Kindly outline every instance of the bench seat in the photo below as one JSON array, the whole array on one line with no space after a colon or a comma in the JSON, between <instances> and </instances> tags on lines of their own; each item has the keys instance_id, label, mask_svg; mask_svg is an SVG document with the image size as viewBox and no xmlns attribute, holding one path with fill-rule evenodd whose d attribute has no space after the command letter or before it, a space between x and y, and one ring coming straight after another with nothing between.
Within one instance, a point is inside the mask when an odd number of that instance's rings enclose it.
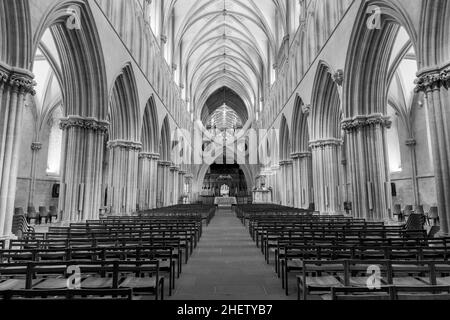
<instances>
[{"instance_id":1,"label":"bench seat","mask_svg":"<svg viewBox=\"0 0 450 320\"><path fill-rule=\"evenodd\" d=\"M113 287L113 279L111 278L91 277L86 278L83 282L82 280L81 286L82 288L89 289L109 289Z\"/></svg>"}]
</instances>

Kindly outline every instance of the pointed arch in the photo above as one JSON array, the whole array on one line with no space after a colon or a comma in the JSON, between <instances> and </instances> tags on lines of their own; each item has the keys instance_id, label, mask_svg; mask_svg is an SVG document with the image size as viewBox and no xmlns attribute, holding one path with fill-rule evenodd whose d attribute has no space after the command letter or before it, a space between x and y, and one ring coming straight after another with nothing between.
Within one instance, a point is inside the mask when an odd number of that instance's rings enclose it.
<instances>
[{"instance_id":1,"label":"pointed arch","mask_svg":"<svg viewBox=\"0 0 450 320\"><path fill-rule=\"evenodd\" d=\"M140 120L139 102L135 78L131 65L127 64L116 78L110 97L110 111L109 115L110 127L110 140L140 141L140 133L138 129L141 121Z\"/></svg>"},{"instance_id":2,"label":"pointed arch","mask_svg":"<svg viewBox=\"0 0 450 320\"><path fill-rule=\"evenodd\" d=\"M293 153L306 152L309 148L309 144L310 140L308 120L307 115L303 112L304 105L303 101L301 97L297 95L295 103L294 108L293 118L291 128L292 126L292 135L291 139L292 143L292 149Z\"/></svg>"},{"instance_id":3,"label":"pointed arch","mask_svg":"<svg viewBox=\"0 0 450 320\"><path fill-rule=\"evenodd\" d=\"M142 138L143 152L150 152L155 153L159 151L159 147L158 143L159 139L159 127L158 118L154 96L152 95L149 100L145 108L141 136Z\"/></svg>"},{"instance_id":4,"label":"pointed arch","mask_svg":"<svg viewBox=\"0 0 450 320\"><path fill-rule=\"evenodd\" d=\"M28 67L32 69L33 60L41 39L47 29L50 29L58 47L58 51L62 64L62 89L64 98L65 116L75 115L88 118L94 118L98 120L106 120L108 113L108 95L105 65L103 51L94 18L87 2L79 0L57 2L44 16L34 35L31 56ZM75 8L80 22L81 29L69 29L66 24L71 14Z\"/></svg>"},{"instance_id":5,"label":"pointed arch","mask_svg":"<svg viewBox=\"0 0 450 320\"><path fill-rule=\"evenodd\" d=\"M312 140L328 139L332 138L337 139L341 139L341 103L338 90L337 85L332 78L332 71L326 63L322 61L319 65L316 75L313 87L314 89L312 97L311 134Z\"/></svg>"},{"instance_id":6,"label":"pointed arch","mask_svg":"<svg viewBox=\"0 0 450 320\"><path fill-rule=\"evenodd\" d=\"M286 118L283 114L282 117L280 128L280 143L279 141L280 149L280 160L288 160L290 159L291 151L291 146L290 133L289 128L287 124Z\"/></svg>"},{"instance_id":7,"label":"pointed arch","mask_svg":"<svg viewBox=\"0 0 450 320\"><path fill-rule=\"evenodd\" d=\"M163 122L160 139L159 154L160 152L160 159L164 161L171 161L171 132L169 120L168 116L166 116Z\"/></svg>"}]
</instances>

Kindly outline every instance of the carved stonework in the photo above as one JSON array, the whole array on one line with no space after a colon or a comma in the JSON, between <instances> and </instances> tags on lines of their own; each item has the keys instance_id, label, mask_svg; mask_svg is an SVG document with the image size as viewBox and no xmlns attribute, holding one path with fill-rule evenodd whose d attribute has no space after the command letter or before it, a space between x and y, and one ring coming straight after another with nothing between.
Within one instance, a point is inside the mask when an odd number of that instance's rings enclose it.
<instances>
[{"instance_id":1,"label":"carved stonework","mask_svg":"<svg viewBox=\"0 0 450 320\"><path fill-rule=\"evenodd\" d=\"M34 87L36 86L36 82L34 81L34 77L32 73L26 70L13 68L0 62L0 85L5 84L9 84L12 88L20 93L28 93L34 95L36 94Z\"/></svg>"},{"instance_id":2,"label":"carved stonework","mask_svg":"<svg viewBox=\"0 0 450 320\"><path fill-rule=\"evenodd\" d=\"M38 151L42 149L42 143L38 142L33 142L31 145L31 150L34 151Z\"/></svg>"},{"instance_id":3,"label":"carved stonework","mask_svg":"<svg viewBox=\"0 0 450 320\"><path fill-rule=\"evenodd\" d=\"M347 119L342 122L342 130L349 132L353 131L357 131L364 128L371 127L379 126L384 127L388 129L391 127L392 123L390 120L390 118L381 114L375 114L367 116L358 116L351 119Z\"/></svg>"},{"instance_id":4,"label":"carved stonework","mask_svg":"<svg viewBox=\"0 0 450 320\"><path fill-rule=\"evenodd\" d=\"M306 151L304 152L300 152L291 154L291 158L294 160L298 159L311 158L312 156L311 152Z\"/></svg>"},{"instance_id":5,"label":"carved stonework","mask_svg":"<svg viewBox=\"0 0 450 320\"><path fill-rule=\"evenodd\" d=\"M173 164L169 161L158 161L158 165L162 167L169 167Z\"/></svg>"},{"instance_id":6,"label":"carved stonework","mask_svg":"<svg viewBox=\"0 0 450 320\"><path fill-rule=\"evenodd\" d=\"M305 115L309 115L311 111L311 105L309 104L307 105L303 105L302 108L302 113Z\"/></svg>"},{"instance_id":7,"label":"carved stonework","mask_svg":"<svg viewBox=\"0 0 450 320\"><path fill-rule=\"evenodd\" d=\"M138 151L142 150L142 145L140 142L126 141L118 140L114 140L116 141L109 141L108 144L108 148L110 149L117 148L121 148L132 151Z\"/></svg>"},{"instance_id":8,"label":"carved stonework","mask_svg":"<svg viewBox=\"0 0 450 320\"><path fill-rule=\"evenodd\" d=\"M322 149L328 147L342 146L343 142L341 139L322 139L324 140L320 140L312 141L310 143L310 147L313 149Z\"/></svg>"},{"instance_id":9,"label":"carved stonework","mask_svg":"<svg viewBox=\"0 0 450 320\"><path fill-rule=\"evenodd\" d=\"M340 69L333 74L333 80L338 86L342 86L343 85L344 77L344 71Z\"/></svg>"},{"instance_id":10,"label":"carved stonework","mask_svg":"<svg viewBox=\"0 0 450 320\"><path fill-rule=\"evenodd\" d=\"M414 139L408 139L407 141L406 139L406 143L405 141L406 146L411 147L413 147L417 145L417 141Z\"/></svg>"},{"instance_id":11,"label":"carved stonework","mask_svg":"<svg viewBox=\"0 0 450 320\"><path fill-rule=\"evenodd\" d=\"M160 38L163 44L166 44L168 39L167 36L163 35L161 35L161 38Z\"/></svg>"},{"instance_id":12,"label":"carved stonework","mask_svg":"<svg viewBox=\"0 0 450 320\"><path fill-rule=\"evenodd\" d=\"M425 92L439 88L443 86L448 88L450 80L450 67L443 68L445 69L432 71L424 74L415 80L416 87L415 92Z\"/></svg>"},{"instance_id":13,"label":"carved stonework","mask_svg":"<svg viewBox=\"0 0 450 320\"><path fill-rule=\"evenodd\" d=\"M91 118L85 118L73 116L68 118L64 118L60 120L60 130L67 130L71 128L79 128L83 129L97 132L101 134L106 134L108 131L109 123L105 121L99 121L95 119Z\"/></svg>"}]
</instances>

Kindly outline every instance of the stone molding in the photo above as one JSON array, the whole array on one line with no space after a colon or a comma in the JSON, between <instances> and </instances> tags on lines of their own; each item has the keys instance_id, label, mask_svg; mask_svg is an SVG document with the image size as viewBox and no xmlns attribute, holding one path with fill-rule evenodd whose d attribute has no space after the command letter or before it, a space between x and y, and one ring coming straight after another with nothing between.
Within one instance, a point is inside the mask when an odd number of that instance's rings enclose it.
<instances>
[{"instance_id":1,"label":"stone molding","mask_svg":"<svg viewBox=\"0 0 450 320\"><path fill-rule=\"evenodd\" d=\"M286 166L293 165L293 161L291 160L282 160L284 161L280 161L279 164L280 168L282 166Z\"/></svg>"},{"instance_id":2,"label":"stone molding","mask_svg":"<svg viewBox=\"0 0 450 320\"><path fill-rule=\"evenodd\" d=\"M389 117L381 114L373 114L366 116L357 116L351 119L346 119L342 121L342 129L347 132L356 131L369 127L380 126L385 127L389 129L392 124Z\"/></svg>"},{"instance_id":3,"label":"stone molding","mask_svg":"<svg viewBox=\"0 0 450 320\"><path fill-rule=\"evenodd\" d=\"M38 142L33 142L31 145L31 150L36 151L37 151L41 150L43 146L42 143Z\"/></svg>"},{"instance_id":4,"label":"stone molding","mask_svg":"<svg viewBox=\"0 0 450 320\"><path fill-rule=\"evenodd\" d=\"M115 140L113 141L109 141L108 144L108 148L110 149L117 148L121 148L132 151L138 151L142 150L142 143L138 142L129 141L119 140Z\"/></svg>"},{"instance_id":5,"label":"stone molding","mask_svg":"<svg viewBox=\"0 0 450 320\"><path fill-rule=\"evenodd\" d=\"M109 126L109 122L105 121L100 121L94 118L87 118L76 116L68 116L70 117L60 119L60 130L67 130L71 128L78 128L91 131L97 132L101 134L107 134Z\"/></svg>"},{"instance_id":6,"label":"stone molding","mask_svg":"<svg viewBox=\"0 0 450 320\"><path fill-rule=\"evenodd\" d=\"M426 70L419 73L418 77L415 81L416 87L415 89L416 93L421 92L426 92L432 90L437 89L443 86L448 88L450 83L450 66L446 66L442 68Z\"/></svg>"},{"instance_id":7,"label":"stone molding","mask_svg":"<svg viewBox=\"0 0 450 320\"><path fill-rule=\"evenodd\" d=\"M160 161L158 161L158 165L162 167L168 167L172 166L172 163L170 161L166 161L162 160Z\"/></svg>"},{"instance_id":8,"label":"stone molding","mask_svg":"<svg viewBox=\"0 0 450 320\"><path fill-rule=\"evenodd\" d=\"M29 71L24 69L16 68L10 66L0 62L0 85L4 84L11 85L12 89L21 93L28 93L34 95L36 94L34 87L36 86L36 82L34 80L34 75Z\"/></svg>"},{"instance_id":9,"label":"stone molding","mask_svg":"<svg viewBox=\"0 0 450 320\"><path fill-rule=\"evenodd\" d=\"M310 152L300 152L296 153L292 153L291 155L291 157L293 160L300 159L308 158L312 157L312 153Z\"/></svg>"},{"instance_id":10,"label":"stone molding","mask_svg":"<svg viewBox=\"0 0 450 320\"><path fill-rule=\"evenodd\" d=\"M340 146L344 143L343 142L341 139L336 139L332 138L330 139L325 139L313 141L312 140L309 144L312 149L316 149L329 147Z\"/></svg>"},{"instance_id":11,"label":"stone molding","mask_svg":"<svg viewBox=\"0 0 450 320\"><path fill-rule=\"evenodd\" d=\"M141 152L140 154L139 152L138 158L140 159L157 160L160 158L160 155L155 153L145 152Z\"/></svg>"}]
</instances>

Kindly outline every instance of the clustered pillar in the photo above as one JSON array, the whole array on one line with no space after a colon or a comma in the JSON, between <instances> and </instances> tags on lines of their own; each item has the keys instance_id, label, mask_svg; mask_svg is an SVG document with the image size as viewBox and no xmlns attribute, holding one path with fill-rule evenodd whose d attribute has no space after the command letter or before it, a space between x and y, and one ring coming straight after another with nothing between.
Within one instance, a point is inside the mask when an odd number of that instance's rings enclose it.
<instances>
[{"instance_id":1,"label":"clustered pillar","mask_svg":"<svg viewBox=\"0 0 450 320\"><path fill-rule=\"evenodd\" d=\"M152 209L156 207L156 192L157 186L155 182L156 181L157 159L159 159L159 154L145 152L141 152L138 157L139 159L139 167L138 186L139 196L138 205L140 210L145 210Z\"/></svg>"},{"instance_id":2,"label":"clustered pillar","mask_svg":"<svg viewBox=\"0 0 450 320\"><path fill-rule=\"evenodd\" d=\"M87 118L71 116L60 120L60 127L63 132L63 159L59 205L62 215L61 217L64 222L71 222L82 221L90 219L97 219L99 215L101 204L103 152L104 143L109 123L91 118Z\"/></svg>"},{"instance_id":3,"label":"clustered pillar","mask_svg":"<svg viewBox=\"0 0 450 320\"><path fill-rule=\"evenodd\" d=\"M108 143L108 148L110 149L109 174L109 183L108 183L110 190L109 194L110 206L111 215L129 215L136 211L138 171L138 161L139 153L142 148L141 144L136 142L115 140Z\"/></svg>"},{"instance_id":4,"label":"clustered pillar","mask_svg":"<svg viewBox=\"0 0 450 320\"><path fill-rule=\"evenodd\" d=\"M158 164L158 179L157 177L158 185L158 207L164 207L168 206L170 201L169 195L169 179L171 162L167 161L159 161Z\"/></svg>"},{"instance_id":5,"label":"clustered pillar","mask_svg":"<svg viewBox=\"0 0 450 320\"><path fill-rule=\"evenodd\" d=\"M444 67L428 69L419 72L419 78L417 81L417 92L425 92L430 118L430 123L432 147L436 185L436 190L441 229L442 235L448 235L450 232L450 219L448 215L450 214L450 128L449 124L450 114L450 96L449 92L450 78L450 68L448 65Z\"/></svg>"},{"instance_id":6,"label":"clustered pillar","mask_svg":"<svg viewBox=\"0 0 450 320\"><path fill-rule=\"evenodd\" d=\"M386 148L386 129L390 127L391 123L388 117L378 114L374 114L367 116L359 116L352 119L343 120L342 128L347 132L347 146L348 154L347 158L352 179L351 183L352 187L352 199L353 203L352 208L354 216L370 220L383 221L391 220L391 205L392 201L391 197L390 178Z\"/></svg>"},{"instance_id":7,"label":"clustered pillar","mask_svg":"<svg viewBox=\"0 0 450 320\"><path fill-rule=\"evenodd\" d=\"M280 187L281 187L281 197L282 205L291 207L294 205L293 202L294 193L293 186L293 160L285 160L280 162L281 179L282 179Z\"/></svg>"},{"instance_id":8,"label":"clustered pillar","mask_svg":"<svg viewBox=\"0 0 450 320\"><path fill-rule=\"evenodd\" d=\"M0 63L0 238L9 238L12 233L12 226L18 166L18 160L21 138L23 113L26 95L35 93L33 88L35 84L33 80L34 76L29 71L11 67L4 64Z\"/></svg>"},{"instance_id":9,"label":"clustered pillar","mask_svg":"<svg viewBox=\"0 0 450 320\"><path fill-rule=\"evenodd\" d=\"M291 155L293 162L293 189L295 194L294 199L294 207L299 208L308 209L310 204L314 202L313 198L312 187L312 156L311 152L299 152Z\"/></svg>"},{"instance_id":10,"label":"clustered pillar","mask_svg":"<svg viewBox=\"0 0 450 320\"><path fill-rule=\"evenodd\" d=\"M312 150L312 167L314 186L314 197L316 206L315 210L325 214L334 214L339 213L341 209L339 203L339 174L340 152L340 148L342 144L342 140L336 139L327 139L310 142L310 146Z\"/></svg>"}]
</instances>

